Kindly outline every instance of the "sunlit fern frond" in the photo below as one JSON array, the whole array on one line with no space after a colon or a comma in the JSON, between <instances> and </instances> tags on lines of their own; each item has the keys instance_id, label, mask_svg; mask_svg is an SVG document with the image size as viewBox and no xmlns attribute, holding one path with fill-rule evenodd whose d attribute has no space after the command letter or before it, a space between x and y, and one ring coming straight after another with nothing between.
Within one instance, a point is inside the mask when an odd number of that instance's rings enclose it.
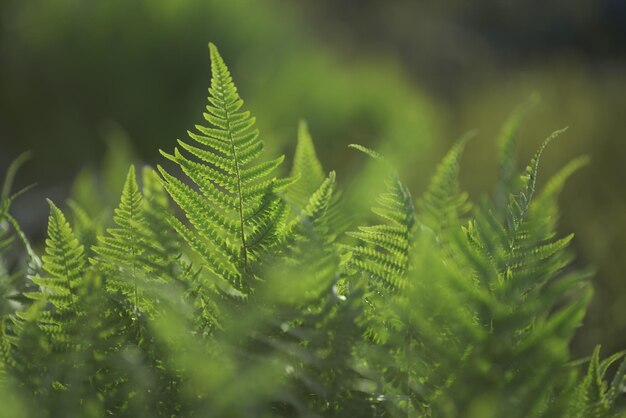
<instances>
[{"instance_id":1,"label":"sunlit fern frond","mask_svg":"<svg viewBox=\"0 0 626 418\"><path fill-rule=\"evenodd\" d=\"M624 351L616 353L603 360L600 359L600 346L596 346L588 365L587 372L578 384L574 391L569 405L568 416L575 418L589 417L593 418L620 417L624 415L624 402L626 395L626 360ZM611 380L607 381L607 373L610 367L622 358L622 360L615 371Z\"/></svg>"},{"instance_id":2,"label":"sunlit fern frond","mask_svg":"<svg viewBox=\"0 0 626 418\"><path fill-rule=\"evenodd\" d=\"M405 275L408 269L412 235L416 224L414 204L410 191L401 181L394 170L386 182L386 191L377 200L379 206L372 208L373 212L386 222L382 224L358 227L358 231L348 232L348 235L358 240L358 244L345 248L351 254L348 264L351 269L365 275L369 279L371 285L393 291L400 291L404 286ZM374 151L358 146L356 148L376 158L381 157Z\"/></svg>"},{"instance_id":3,"label":"sunlit fern frond","mask_svg":"<svg viewBox=\"0 0 626 418\"><path fill-rule=\"evenodd\" d=\"M311 194L316 191L325 178L325 174L316 152L306 121L300 120L298 127L297 142L291 172L291 177L299 177L298 181L291 185L287 191L286 196L289 200L294 202L298 207L302 208L306 205Z\"/></svg>"},{"instance_id":4,"label":"sunlit fern frond","mask_svg":"<svg viewBox=\"0 0 626 418\"><path fill-rule=\"evenodd\" d=\"M227 67L215 46L210 44L212 72L208 111L204 116L210 126L196 125L199 134L189 132L192 143L179 141L180 148L175 148L173 154L161 153L178 165L197 187L196 191L160 167L164 186L172 198L182 209L191 225L187 225L175 219L171 219L173 226L183 238L203 259L207 267L237 288L246 292L250 289L254 273L254 263L258 262L261 256L279 243L285 227L288 210L287 205L277 193L293 182L293 178L277 178L270 175L283 162L284 156L265 162L257 162L263 151L263 143L255 126L255 118L247 111L242 111L243 104Z\"/></svg>"},{"instance_id":5,"label":"sunlit fern frond","mask_svg":"<svg viewBox=\"0 0 626 418\"><path fill-rule=\"evenodd\" d=\"M96 255L91 261L105 276L107 289L114 293L120 292L127 301L136 316L141 312L148 313L154 309L154 301L143 296L141 291L142 283L149 281L158 281L167 277L167 269L164 264L165 260L159 258L159 254L164 254L162 244L155 239L155 234L146 218L144 202L137 183L134 166L130 166L123 188L119 206L115 210L114 220L118 228L109 228L105 236L98 237L98 244L92 248Z\"/></svg>"},{"instance_id":6,"label":"sunlit fern frond","mask_svg":"<svg viewBox=\"0 0 626 418\"><path fill-rule=\"evenodd\" d=\"M554 232L557 229L559 218L558 197L569 177L587 165L590 161L589 157L584 155L570 161L548 180L541 191L531 203L529 216L534 220L533 226L537 233L542 234L543 239L549 239L553 237Z\"/></svg>"},{"instance_id":7,"label":"sunlit fern frond","mask_svg":"<svg viewBox=\"0 0 626 418\"><path fill-rule=\"evenodd\" d=\"M493 363L509 362L512 379L502 388L534 400L534 404L519 405L518 409L528 416L539 416L547 410L559 417L564 403L551 403L546 398L536 397L539 392L546 397L563 390L564 370L558 365L569 361L569 342L580 325L591 296L588 271L578 271L571 268L572 256L567 247L572 237L557 238L553 209L546 210L555 204L556 195L566 177L583 164L584 159L562 169L535 200L535 182L541 153L554 135L542 144L530 163L516 192L510 195L507 222L498 216L495 205L485 202L473 211L472 219L464 229L466 236L451 236L457 246L452 277L459 277L448 284L451 294L459 290L468 315L474 319L465 328L475 334L476 342L459 346L457 353L462 353L464 347L471 347L473 355L466 354L468 359L490 356ZM450 355L449 363L458 384L457 390L468 387L472 381L479 381L481 373L461 383L459 379L467 371L454 370L460 367ZM452 335L460 335L463 331L457 330L441 343L452 344ZM530 381L531 367L538 380ZM468 392L468 399L472 399L471 389L461 389ZM492 347L498 347L496 355Z\"/></svg>"},{"instance_id":8,"label":"sunlit fern frond","mask_svg":"<svg viewBox=\"0 0 626 418\"><path fill-rule=\"evenodd\" d=\"M507 222L511 230L515 231L523 221L528 211L535 192L536 182L539 167L539 163L542 153L550 142L568 129L566 128L556 131L543 141L539 148L536 152L527 166L524 173L521 177L521 191L510 196L509 200Z\"/></svg>"},{"instance_id":9,"label":"sunlit fern frond","mask_svg":"<svg viewBox=\"0 0 626 418\"><path fill-rule=\"evenodd\" d=\"M516 108L506 120L502 126L496 141L499 154L499 172L498 183L495 194L495 207L498 212L504 212L507 206L509 194L513 193L517 185L517 154L520 132L529 112L539 103L540 99L539 94L534 94L529 97L527 101Z\"/></svg>"},{"instance_id":10,"label":"sunlit fern frond","mask_svg":"<svg viewBox=\"0 0 626 418\"><path fill-rule=\"evenodd\" d=\"M385 190L377 199L378 205L371 209L384 223L359 227L357 231L348 232L347 235L357 240L356 244L342 246L344 254L346 270L345 285L346 289L358 288L362 289L364 306L363 314L358 321L365 331L367 338L377 343L382 344L388 341L389 336L401 328L396 313L389 309L391 299L404 297L410 263L410 258L416 221L413 199L408 189L401 181L398 175L378 153L361 146L351 146L365 153L384 165L391 171L385 183ZM350 294L351 290L345 292Z\"/></svg>"},{"instance_id":11,"label":"sunlit fern frond","mask_svg":"<svg viewBox=\"0 0 626 418\"><path fill-rule=\"evenodd\" d=\"M16 199L33 187L32 185L12 193L13 184L17 171L30 157L30 153L23 153L14 160L10 165L2 182L2 190L0 194L0 368L3 374L7 368L16 364L12 352L11 347L15 340L19 328L23 323L17 316L20 306L13 301L17 297L28 304L28 298L24 297L23 290L18 288L20 281L24 281L28 275L36 276L40 272L41 260L31 246L29 241L17 221L10 213L11 206ZM16 246L16 237L21 243L27 255L27 266L13 266L5 258ZM0 385L4 379L0 377Z\"/></svg>"},{"instance_id":12,"label":"sunlit fern frond","mask_svg":"<svg viewBox=\"0 0 626 418\"><path fill-rule=\"evenodd\" d=\"M313 237L317 240L321 240L329 244L334 241L335 235L330 227L331 219L329 215L329 211L332 207L335 187L336 176L333 170L328 176L308 198L308 201L297 217L290 222L284 237L285 245L289 247L293 245L296 240L307 239Z\"/></svg>"},{"instance_id":13,"label":"sunlit fern frond","mask_svg":"<svg viewBox=\"0 0 626 418\"><path fill-rule=\"evenodd\" d=\"M70 199L66 202L71 214L70 218L73 230L80 243L83 245L88 256L93 256L92 247L97 244L97 236L102 235L103 229L101 222L89 215L85 209L74 199Z\"/></svg>"},{"instance_id":14,"label":"sunlit fern frond","mask_svg":"<svg viewBox=\"0 0 626 418\"><path fill-rule=\"evenodd\" d=\"M180 257L181 251L180 244L176 235L168 221L168 217L171 212L171 208L169 196L160 181L160 177L156 171L149 167L144 167L142 174L143 211L146 223L154 238L161 245L153 247L152 255L151 253L152 262L165 270L170 276L175 277L178 273L179 268L177 259Z\"/></svg>"},{"instance_id":15,"label":"sunlit fern frond","mask_svg":"<svg viewBox=\"0 0 626 418\"><path fill-rule=\"evenodd\" d=\"M38 321L40 325L56 342L64 344L69 341L69 337L65 335L75 323L80 315L80 311L78 301L81 284L86 267L86 259L83 246L79 243L63 213L52 201L48 201L50 208L50 214L48 222L48 237L46 241L46 255L42 256L43 270L47 273L39 277L33 277L32 281L39 286L39 291L28 293L29 298L51 304L50 309L41 311Z\"/></svg>"},{"instance_id":16,"label":"sunlit fern frond","mask_svg":"<svg viewBox=\"0 0 626 418\"><path fill-rule=\"evenodd\" d=\"M459 229L461 217L467 214L471 206L468 201L467 193L461 192L459 181L460 159L467 142L475 133L470 132L461 138L446 155L438 166L435 174L431 180L428 188L418 205L418 218L422 225L432 231L440 243L448 239L448 233L452 230Z\"/></svg>"}]
</instances>

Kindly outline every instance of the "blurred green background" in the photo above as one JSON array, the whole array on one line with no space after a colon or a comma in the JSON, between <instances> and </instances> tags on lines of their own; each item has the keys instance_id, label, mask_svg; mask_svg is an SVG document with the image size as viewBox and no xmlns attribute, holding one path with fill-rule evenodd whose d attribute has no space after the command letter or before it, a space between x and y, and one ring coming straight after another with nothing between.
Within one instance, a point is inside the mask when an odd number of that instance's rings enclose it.
<instances>
[{"instance_id":1,"label":"blurred green background","mask_svg":"<svg viewBox=\"0 0 626 418\"><path fill-rule=\"evenodd\" d=\"M573 178L562 196L562 228L577 233L575 243L579 264L597 267L594 303L573 349L581 356L599 341L609 353L626 347L626 188L626 4L622 0L536 1L424 1L322 0L297 2L284 0L186 0L99 0L0 0L0 172L23 150L33 149L35 157L18 181L23 185L36 180L39 186L15 204L16 215L33 239L41 238L47 213L44 196L60 201L69 195L73 179L85 167L101 165L107 137L129 137L136 157L149 163L159 160L158 148L168 149L200 120L210 76L207 42L216 42L226 59L249 109L255 114L270 154L293 153L298 118L306 118L326 169L337 169L340 181L348 179L363 158L347 149L347 144L355 142L374 147L393 159L416 195L420 194L446 148L465 131L479 130L463 158L462 183L474 197L492 193L497 175L494 139L506 116L535 91L543 98L523 128L522 162L528 159L541 140L554 130L569 125L569 131L546 152L540 175L544 180L570 159L581 154L590 154L593 163Z\"/></svg>"}]
</instances>

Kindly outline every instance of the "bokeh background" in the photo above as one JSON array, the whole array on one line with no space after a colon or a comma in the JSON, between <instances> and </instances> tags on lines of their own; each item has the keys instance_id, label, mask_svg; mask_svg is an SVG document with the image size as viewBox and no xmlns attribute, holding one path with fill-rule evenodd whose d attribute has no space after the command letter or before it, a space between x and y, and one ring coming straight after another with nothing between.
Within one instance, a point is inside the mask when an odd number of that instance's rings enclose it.
<instances>
[{"instance_id":1,"label":"bokeh background","mask_svg":"<svg viewBox=\"0 0 626 418\"><path fill-rule=\"evenodd\" d=\"M626 81L626 3L622 0L467 1L281 0L106 0L0 0L0 172L22 151L32 150L35 156L17 180L22 186L36 180L38 187L15 203L15 213L33 240L41 239L47 212L44 196L63 202L76 183L89 184L89 173L100 170L113 172L131 156L149 163L159 161L158 148L171 149L175 140L200 120L210 76L207 42L216 42L229 64L249 109L255 114L270 153L293 153L298 119L307 119L325 168L337 170L341 181L355 172L362 157L348 150L347 144L357 142L377 149L394 160L417 196L422 191L441 156L459 135L472 129L479 131L462 160L462 184L475 197L492 193L497 173L494 139L507 115L536 91L542 99L523 126L520 156L525 162L544 137L557 128L571 127L545 154L540 175L543 180L576 155L589 154L593 164L574 176L562 196L562 230L575 232L578 263L596 267L594 302L573 348L578 355L588 354L595 343L602 343L606 353L626 348ZM110 185L113 196L119 184Z\"/></svg>"}]
</instances>

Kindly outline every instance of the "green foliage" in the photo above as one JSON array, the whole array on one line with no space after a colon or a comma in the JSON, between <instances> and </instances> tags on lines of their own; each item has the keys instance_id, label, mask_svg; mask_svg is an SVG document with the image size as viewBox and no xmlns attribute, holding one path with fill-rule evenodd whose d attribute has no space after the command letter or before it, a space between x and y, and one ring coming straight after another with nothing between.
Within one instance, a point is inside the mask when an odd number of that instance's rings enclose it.
<instances>
[{"instance_id":1,"label":"green foliage","mask_svg":"<svg viewBox=\"0 0 626 418\"><path fill-rule=\"evenodd\" d=\"M77 305L78 291L82 286L80 282L84 274L86 261L83 247L73 233L72 229L59 208L49 201L51 211L48 223L48 237L45 250L46 254L42 257L43 268L47 274L43 277L32 277L33 282L40 287L37 292L29 293L28 296L36 301L50 302L50 310L41 311L38 316L39 326L58 343L66 344L69 339L66 333L74 328L77 320Z\"/></svg>"},{"instance_id":2,"label":"green foliage","mask_svg":"<svg viewBox=\"0 0 626 418\"><path fill-rule=\"evenodd\" d=\"M459 168L459 162L466 143L473 134L469 134L459 140L456 144L447 154L439 165L426 193L420 202L419 209L421 215L420 219L422 226L430 229L441 241L452 231L460 226L459 218L467 214L471 206L468 202L467 194L461 192L458 182Z\"/></svg>"},{"instance_id":3,"label":"green foliage","mask_svg":"<svg viewBox=\"0 0 626 418\"><path fill-rule=\"evenodd\" d=\"M301 207L305 206L309 197L317 188L323 182L325 177L321 162L319 160L306 122L301 120L298 127L297 143L291 172L291 176L296 177L301 177L300 181L296 182L288 191L287 196L297 205Z\"/></svg>"},{"instance_id":4,"label":"green foliage","mask_svg":"<svg viewBox=\"0 0 626 418\"><path fill-rule=\"evenodd\" d=\"M571 417L592 417L623 416L616 412L616 403L621 401L623 404L623 399L619 399L620 393L623 393L626 380L626 359L622 360L617 369L611 382L609 384L605 379L609 368L616 362L623 358L625 353L621 352L615 354L601 361L600 358L600 347L597 346L590 359L587 373L583 380L578 385L575 390L576 395L573 399L568 412Z\"/></svg>"},{"instance_id":5,"label":"green foliage","mask_svg":"<svg viewBox=\"0 0 626 418\"><path fill-rule=\"evenodd\" d=\"M306 121L300 120L298 127L298 132L297 141L291 173L292 177L300 179L289 187L286 193L286 199L293 205L296 210L305 209L308 204L310 204L309 199L317 189L325 180L324 170L319 160ZM344 232L350 225L351 221L344 208L345 203L342 197L341 191L334 189L326 210L328 211L327 221L329 229L336 234ZM334 184L334 173L332 183Z\"/></svg>"},{"instance_id":6,"label":"green foliage","mask_svg":"<svg viewBox=\"0 0 626 418\"><path fill-rule=\"evenodd\" d=\"M265 162L257 162L264 148L258 130L254 128L255 120L248 111L240 111L243 105L229 71L214 45L210 44L212 75L208 111L203 115L212 127L195 126L202 135L189 132L189 137L204 147L200 148L179 140L179 146L203 163L188 159L176 147L173 155L162 152L168 158L178 164L186 175L199 187L200 192L192 189L160 167L164 180L163 184L173 199L183 210L194 227L196 234L180 222L172 219L173 226L202 257L206 266L219 275L240 291L248 292L254 277L254 263L259 261L263 253L270 251L280 240L285 225L286 205L277 192L288 186L293 179L278 179L268 176L284 161L284 156ZM208 205L209 200L215 204L215 209Z\"/></svg>"},{"instance_id":7,"label":"green foliage","mask_svg":"<svg viewBox=\"0 0 626 418\"><path fill-rule=\"evenodd\" d=\"M101 236L97 245L93 246L93 250L97 255L92 261L104 275L107 288L113 293L119 293L126 301L133 315L138 316L142 313L151 313L154 309L154 301L141 294L142 282L164 280L168 272L166 265L169 259L163 256L164 250L156 235L157 231L153 229L157 225L149 223L146 217L143 197L139 190L136 178L134 166L131 166L124 184L119 205L115 212L114 220L119 228L108 228L106 236Z\"/></svg>"},{"instance_id":8,"label":"green foliage","mask_svg":"<svg viewBox=\"0 0 626 418\"><path fill-rule=\"evenodd\" d=\"M290 417L303 416L544 417L602 417L625 416L626 363L621 352L600 361L599 348L592 354L586 374L580 369L584 362L572 360L569 345L584 316L591 294L587 271L577 269L568 246L573 236L559 237L557 197L568 177L587 162L583 157L568 164L539 191L535 188L542 152L559 131L544 141L518 181L514 180L513 136L520 115L508 121L502 137L503 175L494 200L472 205L459 184L460 159L469 137L461 138L443 159L418 205L394 168L379 153L359 145L351 146L372 157L388 176L373 210L376 219L344 234L345 220L355 217L342 202L335 171L325 175L305 124L301 121L291 178L274 176L284 157L262 161L263 144L253 118L245 110L229 71L214 45L210 45L212 76L205 125L165 157L175 163L187 178L173 174L170 168L143 168L140 185L131 164L109 229L102 228L111 222L89 214L106 211L79 198L68 203L72 222L51 201L43 268L11 214L9 186L3 188L0 221L1 270L0 397L14 417L33 411L32 416L163 416ZM11 268L6 261L11 242L9 226L26 247L23 268Z\"/></svg>"},{"instance_id":9,"label":"green foliage","mask_svg":"<svg viewBox=\"0 0 626 418\"><path fill-rule=\"evenodd\" d=\"M359 244L349 248L350 258L347 264L353 269L365 273L371 285L377 287L379 293L384 288L394 291L402 291L406 285L404 279L408 270L411 242L415 220L413 201L411 194L398 178L397 173L392 173L386 185L386 192L379 197L378 202L380 206L372 208L373 212L384 220L385 224L359 227L359 231L347 233L348 235L359 240ZM377 159L381 158L377 153L360 146L352 146Z\"/></svg>"}]
</instances>

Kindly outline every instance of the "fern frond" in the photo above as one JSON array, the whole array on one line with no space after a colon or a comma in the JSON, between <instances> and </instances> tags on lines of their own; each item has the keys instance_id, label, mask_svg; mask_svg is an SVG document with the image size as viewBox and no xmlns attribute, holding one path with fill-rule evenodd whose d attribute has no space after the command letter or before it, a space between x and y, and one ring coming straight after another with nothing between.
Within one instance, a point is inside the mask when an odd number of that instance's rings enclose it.
<instances>
[{"instance_id":1,"label":"fern frond","mask_svg":"<svg viewBox=\"0 0 626 418\"><path fill-rule=\"evenodd\" d=\"M539 197L533 200L539 158L551 136L540 148L533 158L524 177L523 189L511 197L510 213L515 214L515 222L503 222L492 204L486 202L473 211L473 218L464 229L465 236L456 233L461 224L435 235L421 234L415 251L421 254L411 272L421 273L410 280L406 298L391 299L410 335L414 335L419 354L412 357L417 364L414 372L406 371L407 381L416 383L408 394L413 397L416 407L426 404L433 414L444 413L446 403L453 399L459 411L464 411L478 395L471 388L492 378L493 367L499 368L498 376L506 376L493 390L507 407L495 415L511 411L520 416L542 416L548 409L556 411L553 416L561 416L564 403L552 401L563 388L562 365L569 361L569 342L583 319L591 294L587 281L589 272L563 273L573 260L567 249L572 237L556 238L555 223L546 219L555 213L544 209L555 204L555 197L565 178L584 162L577 161L559 173ZM453 247L447 249L433 243L443 240L453 243ZM395 346L405 342L400 336L395 339ZM404 393L408 384L393 389ZM399 358L398 369L403 370L403 358ZM480 363L491 365L481 371ZM448 204L440 207L442 212L452 205ZM406 356L412 355L407 347Z\"/></svg>"},{"instance_id":2,"label":"fern frond","mask_svg":"<svg viewBox=\"0 0 626 418\"><path fill-rule=\"evenodd\" d=\"M621 417L624 409L620 407L620 401L623 401L626 390L626 359L622 359L626 355L624 351L616 353L603 360L600 360L600 346L597 345L589 361L587 372L573 392L568 411L569 415L576 418L589 417ZM609 383L606 378L608 368L621 359L622 360Z\"/></svg>"},{"instance_id":3,"label":"fern frond","mask_svg":"<svg viewBox=\"0 0 626 418\"><path fill-rule=\"evenodd\" d=\"M448 229L459 227L459 218L467 213L471 207L467 198L467 194L461 192L458 180L459 172L459 161L468 140L476 134L470 132L461 138L446 155L438 167L429 185L428 189L418 205L418 210L420 222L435 233L439 240L443 240Z\"/></svg>"},{"instance_id":4,"label":"fern frond","mask_svg":"<svg viewBox=\"0 0 626 418\"><path fill-rule=\"evenodd\" d=\"M335 187L336 175L334 171L331 171L328 176L310 196L307 204L303 209L302 214L307 220L309 222L313 224L322 224L324 221L325 216L324 216L331 206L334 188Z\"/></svg>"},{"instance_id":5,"label":"fern frond","mask_svg":"<svg viewBox=\"0 0 626 418\"><path fill-rule=\"evenodd\" d=\"M288 190L286 196L289 200L293 201L298 207L305 207L309 198L326 178L323 168L318 158L306 121L300 120L298 127L297 143L292 166L291 175L293 177L299 176L299 180L292 185Z\"/></svg>"},{"instance_id":6,"label":"fern frond","mask_svg":"<svg viewBox=\"0 0 626 418\"><path fill-rule=\"evenodd\" d=\"M17 221L9 212L11 206L14 200L35 186L34 184L23 188L16 192L10 195L10 191L12 179L19 167L28 158L23 155L19 158L9 167L9 172L3 186L3 194L8 195L4 199L0 200L0 229L0 240L2 236L8 234L8 229L12 228L24 247L29 258L28 265L28 273L31 275L37 275L41 268L41 261L39 257L33 249L25 234ZM0 251L3 247L8 245L10 241L0 242ZM12 240L12 238L7 239Z\"/></svg>"},{"instance_id":7,"label":"fern frond","mask_svg":"<svg viewBox=\"0 0 626 418\"><path fill-rule=\"evenodd\" d=\"M620 398L624 399L623 398L626 394L626 357L621 362L617 370L614 375L607 393L607 398L608 402L612 405L616 405ZM621 358L625 356L622 351Z\"/></svg>"},{"instance_id":8,"label":"fern frond","mask_svg":"<svg viewBox=\"0 0 626 418\"><path fill-rule=\"evenodd\" d=\"M496 141L499 153L499 162L500 170L498 183L495 196L495 209L501 212L505 210L507 206L509 194L513 193L516 186L517 160L517 151L519 139L519 132L529 112L539 103L540 99L539 94L533 94L526 102L517 107L507 119L503 125Z\"/></svg>"},{"instance_id":9,"label":"fern frond","mask_svg":"<svg viewBox=\"0 0 626 418\"><path fill-rule=\"evenodd\" d=\"M371 226L360 226L357 231L348 232L347 235L357 239L357 245L343 245L346 260L347 276L346 280L349 288L360 287L364 289L364 313L360 321L368 339L380 344L387 342L390 334L400 329L401 325L395 312L389 308L389 300L404 298L404 291L407 285L407 276L411 261L411 250L416 222L413 200L408 188L402 183L396 172L392 170L385 184L385 191L377 199L378 205L371 209L384 223ZM352 146L388 166L388 164L380 154L361 146ZM365 279L363 283L359 279Z\"/></svg>"},{"instance_id":10,"label":"fern frond","mask_svg":"<svg viewBox=\"0 0 626 418\"><path fill-rule=\"evenodd\" d=\"M589 163L589 158L586 156L581 156L571 161L560 170L546 183L541 192L534 200L531 204L530 211L530 216L534 221L534 230L541 234L542 231L544 239L552 239L550 233L556 229L559 220L558 197L565 183L569 177Z\"/></svg>"},{"instance_id":11,"label":"fern frond","mask_svg":"<svg viewBox=\"0 0 626 418\"><path fill-rule=\"evenodd\" d=\"M168 217L170 212L170 203L169 196L161 184L159 175L156 171L149 167L144 167L142 174L143 211L146 222L147 229L151 231L154 238L161 245L153 246L153 250L150 256L152 263L166 270L170 277L175 277L177 273L178 267L177 260L181 253L180 245L174 231L168 221Z\"/></svg>"},{"instance_id":12,"label":"fern frond","mask_svg":"<svg viewBox=\"0 0 626 418\"><path fill-rule=\"evenodd\" d=\"M9 212L13 201L33 186L26 187L15 193L11 193L14 178L21 165L30 157L30 153L24 153L12 162L2 183L2 190L0 194L0 390L3 390L6 382L8 369L16 365L11 345L15 340L15 324L18 306L14 301L16 296L20 296L19 280L25 278L25 273L37 273L41 264L39 258L34 252L19 225ZM29 260L27 272L19 268L13 268L3 257L12 250L16 234L25 248Z\"/></svg>"},{"instance_id":13,"label":"fern frond","mask_svg":"<svg viewBox=\"0 0 626 418\"><path fill-rule=\"evenodd\" d=\"M576 404L574 404L572 410L573 416L580 417L603 417L608 415L608 411L610 406L603 395L606 389L603 379L603 374L601 370L600 357L600 346L596 346L590 360L587 374L576 390L574 397Z\"/></svg>"},{"instance_id":14,"label":"fern frond","mask_svg":"<svg viewBox=\"0 0 626 418\"><path fill-rule=\"evenodd\" d=\"M369 156L375 160L381 161L382 162L388 166L390 166L389 162L379 153L378 152L367 147L363 146L359 144L349 144L348 147L351 148L355 149Z\"/></svg>"},{"instance_id":15,"label":"fern frond","mask_svg":"<svg viewBox=\"0 0 626 418\"><path fill-rule=\"evenodd\" d=\"M521 192L509 199L508 222L515 230L519 226L528 211L535 191L536 181L539 165L540 158L547 145L554 139L567 130L567 127L552 133L549 137L544 140L526 168L525 173L521 176L522 186Z\"/></svg>"},{"instance_id":16,"label":"fern frond","mask_svg":"<svg viewBox=\"0 0 626 418\"><path fill-rule=\"evenodd\" d=\"M89 215L85 209L74 199L69 199L66 203L72 214L71 219L71 224L74 232L79 241L84 247L89 256L93 256L92 248L97 242L97 237L102 234L102 225L99 219L95 219Z\"/></svg>"},{"instance_id":17,"label":"fern frond","mask_svg":"<svg viewBox=\"0 0 626 418\"><path fill-rule=\"evenodd\" d=\"M212 72L208 111L204 116L210 127L196 126L200 134L189 132L189 136L197 145L179 141L180 146L198 162L187 157L175 147L173 155L161 151L164 156L179 165L182 170L198 187L197 191L181 182L161 167L162 183L172 198L183 210L193 228L189 228L176 220L171 219L173 225L187 243L202 256L207 267L219 275L223 275L239 290L249 291L254 273L253 264L259 261L261 255L276 246L285 232L287 207L277 192L285 188L293 182L293 178L279 179L270 176L282 162L284 157L261 163L256 162L263 150L263 143L255 126L255 119L249 112L241 110L243 105L228 69L215 45L209 44Z\"/></svg>"},{"instance_id":18,"label":"fern frond","mask_svg":"<svg viewBox=\"0 0 626 418\"><path fill-rule=\"evenodd\" d=\"M10 200L11 190L15 176L20 167L32 157L32 154L29 152L24 152L11 162L7 171L5 175L4 180L2 184L2 189L0 193L0 202L6 202Z\"/></svg>"},{"instance_id":19,"label":"fern frond","mask_svg":"<svg viewBox=\"0 0 626 418\"><path fill-rule=\"evenodd\" d=\"M42 258L44 272L30 277L31 281L37 286L36 290L22 294L31 301L11 316L11 335L6 335L14 348L13 368L25 373L46 373L48 367L23 357L20 347L27 346L33 338L41 341L42 345L33 356L35 357L43 351L70 352L76 348L76 341L72 338L82 315L80 299L85 290L84 277L87 267L83 246L79 243L63 213L49 199L50 213L48 224L45 254Z\"/></svg>"},{"instance_id":20,"label":"fern frond","mask_svg":"<svg viewBox=\"0 0 626 418\"><path fill-rule=\"evenodd\" d=\"M312 203L310 200L314 194L319 190L321 184L327 179L317 155L314 144L305 121L301 120L298 127L298 139L291 174L292 177L299 176L297 181L288 188L285 196L288 201L294 204L297 210L306 210L306 206ZM339 235L347 230L351 224L351 220L344 208L345 201L343 200L341 191L334 187L335 180L333 180L333 194L325 215L325 221L328 225L328 229L334 231L335 235Z\"/></svg>"},{"instance_id":21,"label":"fern frond","mask_svg":"<svg viewBox=\"0 0 626 418\"><path fill-rule=\"evenodd\" d=\"M47 272L46 276L33 278L33 280L41 289L40 293L32 296L36 299L41 298L49 302L54 308L54 315L62 316L66 313L76 314L76 299L78 295L80 283L86 266L86 261L83 247L75 236L68 222L62 212L52 201L48 200L51 212L48 223L48 237L46 241L46 255L42 257L43 269Z\"/></svg>"},{"instance_id":22,"label":"fern frond","mask_svg":"<svg viewBox=\"0 0 626 418\"><path fill-rule=\"evenodd\" d=\"M329 211L332 207L333 199L336 195L334 192L336 175L334 171L331 171L328 176L308 198L308 202L296 219L292 220L283 238L286 247L293 245L295 240L314 236L319 240L328 244L334 240L335 236L329 225L332 220L329 215Z\"/></svg>"},{"instance_id":23,"label":"fern frond","mask_svg":"<svg viewBox=\"0 0 626 418\"><path fill-rule=\"evenodd\" d=\"M416 220L412 196L408 189L400 180L397 173L393 172L386 183L386 190L377 200L379 206L373 207L372 211L387 222L374 226L359 226L358 231L348 232L348 235L358 240L360 244L345 248L351 255L348 265L357 271L363 272L369 279L371 285L378 286L392 290L400 290L403 286L403 279L407 271L409 263L409 250ZM378 160L382 159L379 153L358 145L350 146L361 151Z\"/></svg>"},{"instance_id":24,"label":"fern frond","mask_svg":"<svg viewBox=\"0 0 626 418\"><path fill-rule=\"evenodd\" d=\"M115 212L114 220L118 227L108 229L106 236L98 237L98 244L92 248L96 255L91 261L105 276L107 289L114 293L119 292L124 296L130 305L133 315L138 315L142 312L151 313L154 308L154 301L141 295L141 286L146 280L157 281L167 276L167 269L163 266L164 260L160 258L164 251L161 245L155 238L155 231L151 230L145 214L145 205L136 180L135 168L131 165L124 184L119 205Z\"/></svg>"},{"instance_id":25,"label":"fern frond","mask_svg":"<svg viewBox=\"0 0 626 418\"><path fill-rule=\"evenodd\" d=\"M8 170L5 178L3 182L2 192L0 196L0 256L8 251L14 240L14 235L11 234L11 226L24 244L29 254L33 253L32 249L24 234L14 218L9 213L10 208L14 200L27 191L31 186L23 189L11 195L11 189L13 180L15 173L23 162L27 159L28 154L23 154L12 163ZM8 272L4 270L5 266L2 263L0 258L0 278L4 279Z\"/></svg>"}]
</instances>

